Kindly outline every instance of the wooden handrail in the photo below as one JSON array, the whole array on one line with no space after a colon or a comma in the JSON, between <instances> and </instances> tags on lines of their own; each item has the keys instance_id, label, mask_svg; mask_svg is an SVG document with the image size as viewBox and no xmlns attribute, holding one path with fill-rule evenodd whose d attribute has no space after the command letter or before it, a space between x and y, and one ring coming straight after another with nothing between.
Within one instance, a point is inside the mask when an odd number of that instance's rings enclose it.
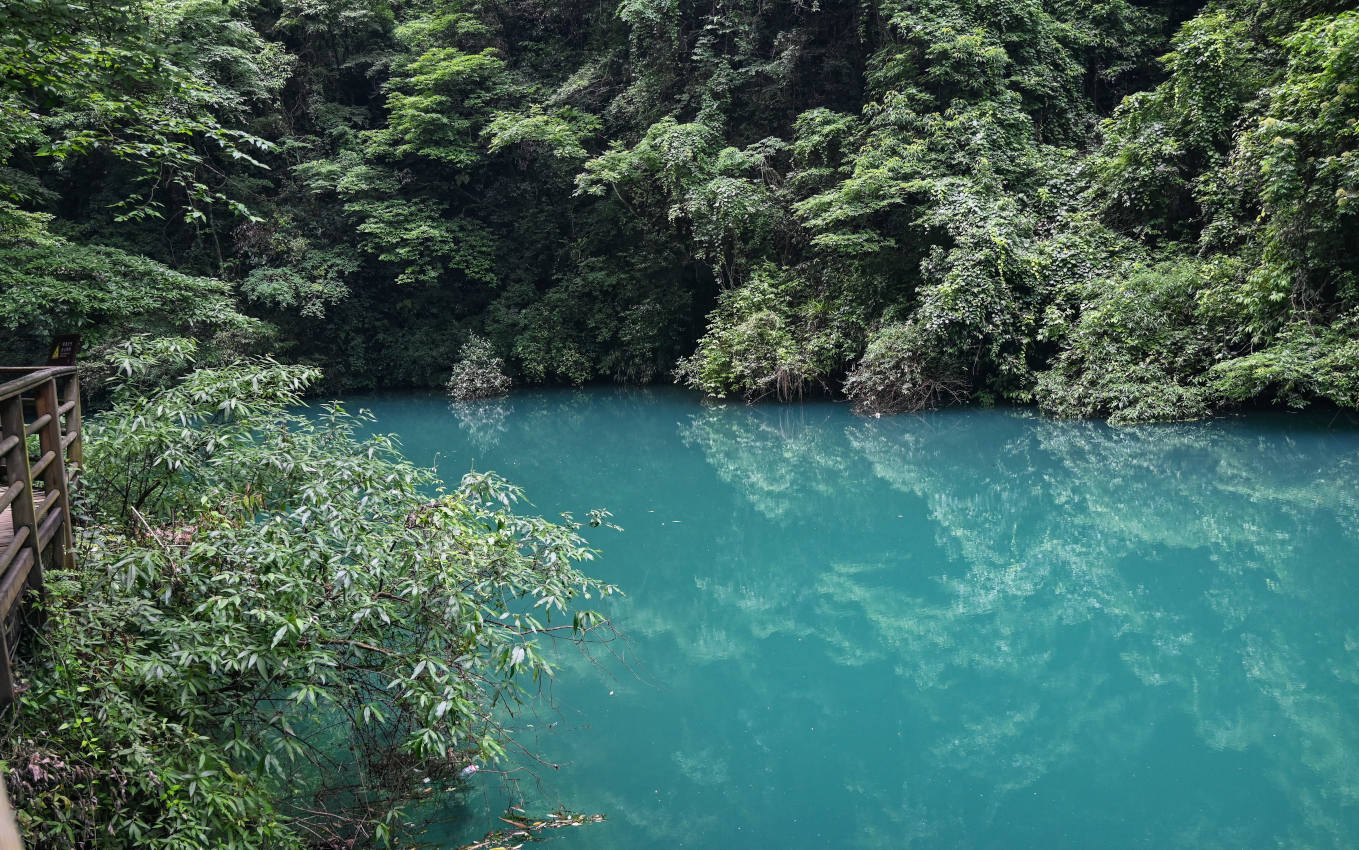
<instances>
[{"instance_id":1,"label":"wooden handrail","mask_svg":"<svg viewBox=\"0 0 1359 850\"><path fill-rule=\"evenodd\" d=\"M53 507L57 506L60 502L61 491L57 490L49 490L45 498L36 504L35 516L37 520L41 521Z\"/></svg>"},{"instance_id":2,"label":"wooden handrail","mask_svg":"<svg viewBox=\"0 0 1359 850\"><path fill-rule=\"evenodd\" d=\"M16 533L6 550L0 554L0 570L6 568L15 558L20 551L24 549L24 544L27 540L30 534L29 528L25 527L21 527Z\"/></svg>"},{"instance_id":3,"label":"wooden handrail","mask_svg":"<svg viewBox=\"0 0 1359 850\"><path fill-rule=\"evenodd\" d=\"M47 469L57 458L57 452L49 451L44 453L40 459L31 465L29 473L31 477L37 478L41 478Z\"/></svg>"},{"instance_id":4,"label":"wooden handrail","mask_svg":"<svg viewBox=\"0 0 1359 850\"><path fill-rule=\"evenodd\" d=\"M11 608L18 599L25 585L26 580L30 577L35 562L31 548L24 547L4 575L0 577L0 607ZM7 652L3 660L8 668L9 656ZM10 689L14 687L12 677L9 683Z\"/></svg>"},{"instance_id":5,"label":"wooden handrail","mask_svg":"<svg viewBox=\"0 0 1359 850\"><path fill-rule=\"evenodd\" d=\"M22 493L28 488L25 481L17 481L7 487L0 496L0 511L7 509L12 502Z\"/></svg>"},{"instance_id":6,"label":"wooden handrail","mask_svg":"<svg viewBox=\"0 0 1359 850\"><path fill-rule=\"evenodd\" d=\"M41 523L38 533L39 547L44 548L50 543L54 536L64 528L66 515L59 503Z\"/></svg>"},{"instance_id":7,"label":"wooden handrail","mask_svg":"<svg viewBox=\"0 0 1359 850\"><path fill-rule=\"evenodd\" d=\"M26 426L25 435L30 436L37 433L52 420L52 414L48 413L42 415Z\"/></svg>"},{"instance_id":8,"label":"wooden handrail","mask_svg":"<svg viewBox=\"0 0 1359 850\"><path fill-rule=\"evenodd\" d=\"M10 380L0 385L0 400L22 394L54 378L75 374L75 366L45 366L43 367L0 367L0 377L7 375L18 375Z\"/></svg>"},{"instance_id":9,"label":"wooden handrail","mask_svg":"<svg viewBox=\"0 0 1359 850\"><path fill-rule=\"evenodd\" d=\"M43 568L74 567L70 503L70 489L82 457L80 390L74 365L32 367L0 367L0 456L7 480L0 482L0 704L12 701L18 690L13 668L10 624L16 616L20 625L30 627L40 621L42 610L27 607L24 600L32 594L44 597ZM37 455L30 456L28 438L37 436Z\"/></svg>"}]
</instances>

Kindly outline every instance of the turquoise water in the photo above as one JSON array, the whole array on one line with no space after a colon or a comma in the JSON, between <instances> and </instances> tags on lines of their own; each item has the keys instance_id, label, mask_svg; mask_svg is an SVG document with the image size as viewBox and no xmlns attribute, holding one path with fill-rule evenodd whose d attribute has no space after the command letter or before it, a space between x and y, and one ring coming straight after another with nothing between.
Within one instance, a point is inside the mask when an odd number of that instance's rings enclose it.
<instances>
[{"instance_id":1,"label":"turquoise water","mask_svg":"<svg viewBox=\"0 0 1359 850\"><path fill-rule=\"evenodd\" d=\"M350 400L377 412L380 430L399 433L412 460L437 464L449 482L471 467L497 470L525 488L540 514L608 507L625 530L589 532L603 556L591 569L629 594L604 610L627 638L584 657L568 652L542 706L514 721L520 741L559 769L526 761L506 777L486 771L447 810L467 827L441 836L450 846L481 836L508 800L606 813L607 823L555 833L558 848L1250 847L1356 847L1359 837L1359 428L1345 418L1257 414L1204 423L1126 429L1045 420L1020 410L965 410L866 421L829 402L787 407L710 406L680 391L603 389L520 393L505 401L452 406L439 397L377 396Z\"/></svg>"}]
</instances>

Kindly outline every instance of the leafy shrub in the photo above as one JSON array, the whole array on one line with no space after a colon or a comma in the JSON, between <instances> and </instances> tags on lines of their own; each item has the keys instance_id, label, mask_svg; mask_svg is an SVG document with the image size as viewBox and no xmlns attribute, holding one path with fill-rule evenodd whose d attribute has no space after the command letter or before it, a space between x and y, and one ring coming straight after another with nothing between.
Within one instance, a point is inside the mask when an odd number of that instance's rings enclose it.
<instances>
[{"instance_id":1,"label":"leafy shrub","mask_svg":"<svg viewBox=\"0 0 1359 850\"><path fill-rule=\"evenodd\" d=\"M920 334L914 325L897 323L883 328L871 337L866 352L844 383L844 392L854 403L856 412L867 414L887 414L917 411L961 403L967 400L970 390L965 371L956 363L951 363L921 343Z\"/></svg>"},{"instance_id":2,"label":"leafy shrub","mask_svg":"<svg viewBox=\"0 0 1359 850\"><path fill-rule=\"evenodd\" d=\"M1352 314L1328 325L1316 325L1305 322L1297 322L1284 329L1268 348L1215 364L1208 372L1208 381L1213 390L1226 400L1242 402L1261 397L1273 397L1293 407L1305 407L1310 400L1321 398L1341 406L1359 407L1359 314Z\"/></svg>"},{"instance_id":3,"label":"leafy shrub","mask_svg":"<svg viewBox=\"0 0 1359 850\"><path fill-rule=\"evenodd\" d=\"M503 373L504 361L496 355L492 342L482 337L473 334L460 350L460 359L454 366L447 384L447 391L456 400L462 401L498 397L507 394L511 386L511 379Z\"/></svg>"},{"instance_id":4,"label":"leafy shrub","mask_svg":"<svg viewBox=\"0 0 1359 850\"><path fill-rule=\"evenodd\" d=\"M1201 417L1209 411L1215 398L1201 376L1226 348L1223 336L1198 308L1197 296L1205 282L1204 269L1192 260L1129 268L1126 278L1090 286L1091 296L1050 369L1039 376L1036 394L1040 405L1048 412L1065 417L1108 416L1111 422L1181 420Z\"/></svg>"},{"instance_id":5,"label":"leafy shrub","mask_svg":"<svg viewBox=\"0 0 1359 850\"><path fill-rule=\"evenodd\" d=\"M824 280L804 269L782 269L764 265L746 285L724 291L709 318L709 328L692 356L681 359L676 367L676 378L717 398L740 392L749 401L773 396L783 401L798 397L810 387L828 387L831 373L849 358L856 345L861 317L853 307L828 297Z\"/></svg>"},{"instance_id":6,"label":"leafy shrub","mask_svg":"<svg viewBox=\"0 0 1359 850\"><path fill-rule=\"evenodd\" d=\"M0 300L0 328L6 333L0 348L6 362L32 362L34 356L45 351L52 334L78 332L85 336L85 350L103 352L106 346L119 344L131 333L192 336L205 340L203 356L238 351L268 332L264 324L239 312L227 282L181 273L150 259L113 248L77 244L45 233L12 236L0 233L0 285L5 297Z\"/></svg>"},{"instance_id":7,"label":"leafy shrub","mask_svg":"<svg viewBox=\"0 0 1359 850\"><path fill-rule=\"evenodd\" d=\"M431 472L407 464L389 437L358 437L368 421L332 404L315 417L298 410L299 394L317 374L310 370L262 362L194 372L175 386L143 396L132 391L88 425L85 504L75 572L49 571L49 624L36 655L23 664L30 688L11 709L1 757L28 846L36 848L264 848L366 846L390 843L432 789L455 788L465 767L500 756L505 735L493 706L531 699L530 683L552 674L542 653L546 641L585 639L601 620L575 607L576 599L614 592L582 574L578 564L593 557L571 520L553 522L514 511L520 492L491 473L469 473L453 491L439 490Z\"/></svg>"}]
</instances>

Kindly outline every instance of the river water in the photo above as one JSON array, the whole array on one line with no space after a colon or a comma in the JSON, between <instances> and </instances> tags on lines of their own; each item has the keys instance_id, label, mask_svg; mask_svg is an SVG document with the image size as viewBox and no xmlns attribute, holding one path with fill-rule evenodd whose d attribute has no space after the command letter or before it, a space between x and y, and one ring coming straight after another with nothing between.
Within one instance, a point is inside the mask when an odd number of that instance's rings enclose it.
<instances>
[{"instance_id":1,"label":"river water","mask_svg":"<svg viewBox=\"0 0 1359 850\"><path fill-rule=\"evenodd\" d=\"M782 406L710 405L678 389L598 389L517 393L507 400L455 405L437 396L368 396L348 400L377 413L379 430L398 434L413 461L437 465L449 483L469 468L496 470L525 488L538 514L608 508L625 531L587 530L602 557L587 567L628 594L603 609L627 640L560 656L558 675L539 706L513 720L520 742L558 769L525 759L477 774L471 791L445 803L460 826L431 836L451 847L480 836L509 802L605 813L607 823L555 833L558 848L768 848L1359 847L1359 426L1344 416L1254 414L1199 423L1128 428L1046 420L1028 411L969 409L881 419L860 419L833 402Z\"/></svg>"}]
</instances>

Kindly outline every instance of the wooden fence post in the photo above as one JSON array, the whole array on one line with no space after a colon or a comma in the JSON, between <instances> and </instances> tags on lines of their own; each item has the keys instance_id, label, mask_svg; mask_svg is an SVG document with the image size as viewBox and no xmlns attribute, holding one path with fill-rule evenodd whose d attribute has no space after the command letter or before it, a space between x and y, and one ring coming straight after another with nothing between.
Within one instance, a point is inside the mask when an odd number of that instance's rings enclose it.
<instances>
[{"instance_id":1,"label":"wooden fence post","mask_svg":"<svg viewBox=\"0 0 1359 850\"><path fill-rule=\"evenodd\" d=\"M68 376L62 406L66 411L64 444L68 446L67 458L69 463L78 467L83 463L82 415L79 377L74 372Z\"/></svg>"},{"instance_id":2,"label":"wooden fence post","mask_svg":"<svg viewBox=\"0 0 1359 850\"><path fill-rule=\"evenodd\" d=\"M69 486L66 473L66 455L61 424L61 413L55 377L46 381L36 390L36 417L34 425L40 444L40 458L47 463L42 474L45 495L39 511L40 538L56 534L49 530L55 522L61 522L60 534L51 538L52 552L50 562L69 568L68 555L73 551L69 499ZM31 579L35 579L34 586L46 597L41 573L37 572ZM47 542L40 539L40 546Z\"/></svg>"}]
</instances>

